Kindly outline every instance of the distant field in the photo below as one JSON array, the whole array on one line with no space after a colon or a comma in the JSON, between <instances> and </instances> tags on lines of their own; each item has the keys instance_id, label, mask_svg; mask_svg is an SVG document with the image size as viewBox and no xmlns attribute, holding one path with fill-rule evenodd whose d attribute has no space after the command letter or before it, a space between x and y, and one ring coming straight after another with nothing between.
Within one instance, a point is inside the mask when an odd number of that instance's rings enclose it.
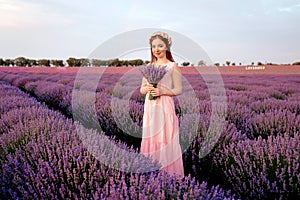
<instances>
[{"instance_id":1,"label":"distant field","mask_svg":"<svg viewBox=\"0 0 300 200\"><path fill-rule=\"evenodd\" d=\"M208 67L180 67L183 74L192 74L197 72L197 70L202 73L207 73L216 72L217 68L220 74L279 74L277 75L284 74L300 74L300 65L295 66L285 65L279 65L277 66L232 66ZM36 72L37 73L43 72L44 73L59 73L57 72L66 73L75 73L82 67L24 67L4 67L0 69L0 71L13 72L17 71L18 72L24 71L32 73ZM99 69L103 69L107 73L115 73L122 74L128 72L136 67L129 67L123 66L125 67L89 67L88 71L92 72L94 68L99 73Z\"/></svg>"}]
</instances>

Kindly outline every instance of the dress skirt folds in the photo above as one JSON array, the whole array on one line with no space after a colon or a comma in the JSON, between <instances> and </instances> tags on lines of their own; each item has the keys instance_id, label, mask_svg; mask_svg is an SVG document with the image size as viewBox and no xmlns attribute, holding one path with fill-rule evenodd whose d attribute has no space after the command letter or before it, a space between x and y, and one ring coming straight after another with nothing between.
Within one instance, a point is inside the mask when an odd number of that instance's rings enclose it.
<instances>
[{"instance_id":1,"label":"dress skirt folds","mask_svg":"<svg viewBox=\"0 0 300 200\"><path fill-rule=\"evenodd\" d=\"M184 176L184 173L181 148L179 142L179 127L178 118L175 113L175 109L173 97L167 96L161 96L155 100L149 100L149 92L145 99L143 121L143 133L141 147L141 153L157 161L162 165L161 169L166 171L171 174L175 173L176 175ZM172 74L174 62L167 63L167 69L168 71L163 78L158 84L158 88L161 84L165 87L172 88Z\"/></svg>"}]
</instances>

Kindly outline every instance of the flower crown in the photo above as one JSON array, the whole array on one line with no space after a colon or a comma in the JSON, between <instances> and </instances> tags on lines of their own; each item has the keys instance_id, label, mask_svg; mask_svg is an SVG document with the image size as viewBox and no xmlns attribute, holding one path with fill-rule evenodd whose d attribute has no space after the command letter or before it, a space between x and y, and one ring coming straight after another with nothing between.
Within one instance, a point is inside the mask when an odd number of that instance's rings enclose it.
<instances>
[{"instance_id":1,"label":"flower crown","mask_svg":"<svg viewBox=\"0 0 300 200\"><path fill-rule=\"evenodd\" d=\"M172 40L171 38L168 34L163 32L158 31L156 32L155 32L150 36L149 41L150 46L151 44L151 39L157 36L161 36L162 38L167 39L168 43L168 45L170 48L172 44Z\"/></svg>"}]
</instances>

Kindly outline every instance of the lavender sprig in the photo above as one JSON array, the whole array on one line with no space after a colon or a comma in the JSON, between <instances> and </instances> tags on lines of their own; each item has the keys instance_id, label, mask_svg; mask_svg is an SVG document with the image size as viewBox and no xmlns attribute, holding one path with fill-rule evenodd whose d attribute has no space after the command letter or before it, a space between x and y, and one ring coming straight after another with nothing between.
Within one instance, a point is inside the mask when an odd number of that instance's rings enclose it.
<instances>
[{"instance_id":1,"label":"lavender sprig","mask_svg":"<svg viewBox=\"0 0 300 200\"><path fill-rule=\"evenodd\" d=\"M163 77L166 73L167 72L166 67L168 66L159 66L157 67L151 64L152 65L148 65L141 70L142 75L146 78L149 83L154 84L156 83L157 84Z\"/></svg>"},{"instance_id":2,"label":"lavender sprig","mask_svg":"<svg viewBox=\"0 0 300 200\"><path fill-rule=\"evenodd\" d=\"M140 70L142 74L147 80L150 84L151 84L156 88L159 81L163 78L167 71L166 69L167 65L163 66L160 65L156 67L155 65L152 64L148 65ZM154 100L158 97L155 97L150 94L149 96L149 100Z\"/></svg>"}]
</instances>

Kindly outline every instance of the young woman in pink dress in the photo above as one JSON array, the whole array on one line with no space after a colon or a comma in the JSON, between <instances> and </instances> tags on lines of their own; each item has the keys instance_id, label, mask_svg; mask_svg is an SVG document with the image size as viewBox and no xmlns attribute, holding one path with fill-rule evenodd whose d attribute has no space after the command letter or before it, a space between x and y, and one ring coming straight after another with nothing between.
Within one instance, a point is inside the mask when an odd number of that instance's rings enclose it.
<instances>
[{"instance_id":1,"label":"young woman in pink dress","mask_svg":"<svg viewBox=\"0 0 300 200\"><path fill-rule=\"evenodd\" d=\"M158 66L162 65L166 67L167 72L155 88L143 78L140 90L141 93L146 95L144 107L143 124L143 133L141 145L141 153L159 162L162 167L161 169L166 171L171 174L175 173L180 176L184 176L184 173L181 148L179 142L179 126L178 119L175 113L175 109L173 97L174 96L181 94L182 90L181 75L180 69L174 61L170 49L172 42L171 38L165 32L154 32L149 39L149 43L151 48L151 64ZM159 97L154 100L149 100L149 93L155 97Z\"/></svg>"}]
</instances>

